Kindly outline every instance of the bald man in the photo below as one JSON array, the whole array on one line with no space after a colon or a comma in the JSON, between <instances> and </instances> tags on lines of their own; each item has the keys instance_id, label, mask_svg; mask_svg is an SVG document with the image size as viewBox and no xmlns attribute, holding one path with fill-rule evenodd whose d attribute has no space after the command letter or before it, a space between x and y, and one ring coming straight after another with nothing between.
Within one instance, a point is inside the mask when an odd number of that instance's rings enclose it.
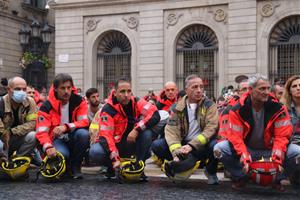
<instances>
[{"instance_id":1,"label":"bald man","mask_svg":"<svg viewBox=\"0 0 300 200\"><path fill-rule=\"evenodd\" d=\"M177 86L175 82L170 81L166 83L162 92L160 93L158 101L156 104L158 110L162 110L169 111L169 109L173 103L175 103L177 100L178 91Z\"/></svg>"},{"instance_id":2,"label":"bald man","mask_svg":"<svg viewBox=\"0 0 300 200\"><path fill-rule=\"evenodd\" d=\"M26 92L27 86L26 82L23 78L15 77L8 80L8 93L0 99L0 162L5 160L9 157L16 151L17 156L30 155L36 144L35 134L36 116L37 118L36 110L36 106L34 101L32 98L28 98Z\"/></svg>"}]
</instances>

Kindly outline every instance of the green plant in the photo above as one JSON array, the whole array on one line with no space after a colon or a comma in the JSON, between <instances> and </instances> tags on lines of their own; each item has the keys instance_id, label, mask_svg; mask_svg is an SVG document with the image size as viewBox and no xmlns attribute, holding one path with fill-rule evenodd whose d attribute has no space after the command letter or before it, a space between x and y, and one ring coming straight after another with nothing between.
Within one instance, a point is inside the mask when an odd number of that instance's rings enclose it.
<instances>
[{"instance_id":1,"label":"green plant","mask_svg":"<svg viewBox=\"0 0 300 200\"><path fill-rule=\"evenodd\" d=\"M30 52L24 52L20 62L20 66L24 69L30 64L37 61L43 63L46 69L48 69L52 67L52 64L50 59L46 56L42 55L43 56L39 55L35 55Z\"/></svg>"}]
</instances>

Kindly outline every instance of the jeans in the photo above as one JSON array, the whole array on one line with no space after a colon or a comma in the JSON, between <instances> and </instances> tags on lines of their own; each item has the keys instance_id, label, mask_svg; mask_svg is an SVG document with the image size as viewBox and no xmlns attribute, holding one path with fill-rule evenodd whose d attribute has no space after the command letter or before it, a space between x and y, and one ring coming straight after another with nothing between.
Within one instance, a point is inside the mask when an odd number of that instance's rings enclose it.
<instances>
[{"instance_id":1,"label":"jeans","mask_svg":"<svg viewBox=\"0 0 300 200\"><path fill-rule=\"evenodd\" d=\"M219 157L220 161L224 164L225 168L231 173L233 181L234 180L238 180L246 176L246 174L242 172L242 168L243 166L240 162L240 156L238 156L232 146L229 142L225 140L215 145L214 150L215 151L219 151L221 152L221 156ZM300 147L297 145L293 144L289 144L287 148L287 151L285 156L285 160L283 164L284 169L285 167L284 176L279 176L278 178L282 179L292 174L293 173L296 166L296 157L300 155ZM262 159L260 158L262 157L267 158L271 157L272 150L254 150L248 149L248 151L251 155L253 161Z\"/></svg>"},{"instance_id":2,"label":"jeans","mask_svg":"<svg viewBox=\"0 0 300 200\"><path fill-rule=\"evenodd\" d=\"M30 132L24 136L11 135L10 138L9 142L9 146L8 150L3 151L3 143L0 139L0 154L4 154L10 157L16 150L16 156L22 156L27 155L25 156L30 156L33 150L37 144L37 141L35 137L36 133L37 132L32 131Z\"/></svg>"},{"instance_id":3,"label":"jeans","mask_svg":"<svg viewBox=\"0 0 300 200\"><path fill-rule=\"evenodd\" d=\"M136 143L134 144L130 144L126 142L126 136L124 137L123 135L122 141L116 145L118 149L121 158L122 157L127 157L131 155L135 155L138 161L139 160L146 161L146 159L150 157L149 152L152 141L152 137L153 133L150 129L148 129L143 132L139 133L139 134L136 139ZM100 143L94 143L90 148L89 154L90 160L98 164L103 165L110 165L111 163L108 153L103 147Z\"/></svg>"},{"instance_id":4,"label":"jeans","mask_svg":"<svg viewBox=\"0 0 300 200\"><path fill-rule=\"evenodd\" d=\"M197 150L192 150L191 154L197 158L197 159L202 161L205 162L207 158L209 160L206 164L206 169L209 174L216 174L217 170L218 160L214 157L213 152L213 146L215 145L216 141L217 140L212 140L204 147L206 148L196 151ZM161 139L155 140L152 144L151 148L154 154L159 158L163 160L173 160L173 158L168 145L165 139L163 138Z\"/></svg>"},{"instance_id":5,"label":"jeans","mask_svg":"<svg viewBox=\"0 0 300 200\"><path fill-rule=\"evenodd\" d=\"M89 146L89 134L88 130L81 128L82 129L77 129L71 133L67 133L65 138L58 138L54 140L54 146L56 149L58 151L63 155L66 161L70 164L72 169L76 169L74 168L80 169L83 158L83 156L88 148Z\"/></svg>"}]
</instances>

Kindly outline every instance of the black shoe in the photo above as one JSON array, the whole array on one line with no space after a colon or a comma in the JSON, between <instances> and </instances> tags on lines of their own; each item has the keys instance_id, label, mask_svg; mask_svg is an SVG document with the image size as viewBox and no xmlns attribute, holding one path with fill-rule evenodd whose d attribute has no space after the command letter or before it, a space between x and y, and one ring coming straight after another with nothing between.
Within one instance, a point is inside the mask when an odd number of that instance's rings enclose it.
<instances>
[{"instance_id":1,"label":"black shoe","mask_svg":"<svg viewBox=\"0 0 300 200\"><path fill-rule=\"evenodd\" d=\"M73 179L83 179L83 174L81 172L81 168L79 167L80 168L76 167L74 169L73 167L72 173Z\"/></svg>"},{"instance_id":2,"label":"black shoe","mask_svg":"<svg viewBox=\"0 0 300 200\"><path fill-rule=\"evenodd\" d=\"M175 175L174 171L171 165L172 162L165 162L164 166L166 175L169 177L174 177Z\"/></svg>"},{"instance_id":3,"label":"black shoe","mask_svg":"<svg viewBox=\"0 0 300 200\"><path fill-rule=\"evenodd\" d=\"M104 176L108 179L110 179L116 177L115 171L112 167L108 167L105 173L104 172Z\"/></svg>"},{"instance_id":4,"label":"black shoe","mask_svg":"<svg viewBox=\"0 0 300 200\"><path fill-rule=\"evenodd\" d=\"M146 176L144 172L143 173L140 178L140 182L148 182L148 176Z\"/></svg>"}]
</instances>

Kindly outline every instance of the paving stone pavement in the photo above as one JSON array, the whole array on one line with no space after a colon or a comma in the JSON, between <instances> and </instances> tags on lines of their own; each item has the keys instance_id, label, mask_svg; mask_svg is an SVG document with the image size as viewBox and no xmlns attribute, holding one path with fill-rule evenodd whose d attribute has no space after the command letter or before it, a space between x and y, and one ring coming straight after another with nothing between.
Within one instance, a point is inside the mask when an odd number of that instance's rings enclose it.
<instances>
[{"instance_id":1,"label":"paving stone pavement","mask_svg":"<svg viewBox=\"0 0 300 200\"><path fill-rule=\"evenodd\" d=\"M199 170L187 181L179 183L174 183L169 180L165 176L155 164L147 163L146 173L149 177L149 182L145 183L132 184L128 183L120 184L115 180L107 180L99 174L99 167L95 167L83 168L84 179L80 180L67 179L54 182L49 182L41 177L37 182L33 183L37 169L30 169L30 177L27 181L10 182L0 179L0 200L31 200L36 199L55 200L100 199L107 199L111 200L120 199L141 199L145 200L150 199L170 199L174 200L205 199L224 199L228 200L259 199L299 199L300 193L300 189L295 189L290 186L286 186L286 192L280 193L270 188L265 188L250 184L241 191L233 191L230 186L230 182L226 178L222 178L222 173L218 173L220 180L220 185L212 186L206 184L206 179L201 170Z\"/></svg>"}]
</instances>

